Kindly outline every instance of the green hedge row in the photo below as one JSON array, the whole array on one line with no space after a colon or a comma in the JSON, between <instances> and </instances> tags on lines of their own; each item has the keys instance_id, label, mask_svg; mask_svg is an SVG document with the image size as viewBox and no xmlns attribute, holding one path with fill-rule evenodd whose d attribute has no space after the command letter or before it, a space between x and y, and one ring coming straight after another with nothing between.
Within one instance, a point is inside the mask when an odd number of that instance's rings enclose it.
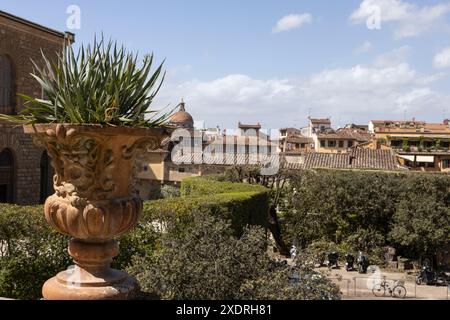
<instances>
[{"instance_id":1,"label":"green hedge row","mask_svg":"<svg viewBox=\"0 0 450 320\"><path fill-rule=\"evenodd\" d=\"M230 220L234 234L240 235L246 225L257 225L266 226L268 209L268 191L264 187L220 182L210 176L209 178L192 178L182 182L182 196L178 198L150 201L145 202L143 214L137 227L120 239L120 253L113 263L113 267L124 270L131 262L133 256L140 255L158 250L160 233L157 227L174 218L186 224L190 223L187 213L201 211ZM67 251L67 245L68 237L61 235L52 229L45 220L42 206L20 206L5 204L0 204L0 297L6 297L24 299L38 299L41 295L41 287L46 280L67 267L72 263Z\"/></svg>"},{"instance_id":2,"label":"green hedge row","mask_svg":"<svg viewBox=\"0 0 450 320\"><path fill-rule=\"evenodd\" d=\"M181 197L156 200L145 202L143 213L139 224L133 231L122 237L120 254L114 261L113 266L118 269L123 269L129 266L131 259L134 255L143 255L158 249L159 244L157 240L159 236L155 229L164 224L175 219L182 222L181 225L187 225L191 223L188 213L195 211L202 211L229 221L234 234L239 237L247 225L259 225L267 228L268 218L269 190L263 187L241 183L219 182L215 176L210 176L184 179L181 184Z\"/></svg>"}]
</instances>

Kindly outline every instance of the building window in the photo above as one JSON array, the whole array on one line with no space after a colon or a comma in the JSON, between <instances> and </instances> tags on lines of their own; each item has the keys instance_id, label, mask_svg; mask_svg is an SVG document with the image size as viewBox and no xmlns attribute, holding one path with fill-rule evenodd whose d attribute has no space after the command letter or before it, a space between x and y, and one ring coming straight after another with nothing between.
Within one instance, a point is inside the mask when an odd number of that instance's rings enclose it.
<instances>
[{"instance_id":1,"label":"building window","mask_svg":"<svg viewBox=\"0 0 450 320\"><path fill-rule=\"evenodd\" d=\"M51 162L46 151L44 151L41 157L40 166L40 171L41 175L40 180L40 203L43 204L48 196L49 196L54 192L53 187L53 181L54 169L51 167L50 162Z\"/></svg>"},{"instance_id":2,"label":"building window","mask_svg":"<svg viewBox=\"0 0 450 320\"><path fill-rule=\"evenodd\" d=\"M442 163L442 167L443 169L447 169L450 168L450 159L444 159Z\"/></svg>"},{"instance_id":3,"label":"building window","mask_svg":"<svg viewBox=\"0 0 450 320\"><path fill-rule=\"evenodd\" d=\"M9 58L4 55L0 55L0 113L7 114L14 114L13 83L13 78L11 62Z\"/></svg>"},{"instance_id":4,"label":"building window","mask_svg":"<svg viewBox=\"0 0 450 320\"><path fill-rule=\"evenodd\" d=\"M416 167L429 168L434 168L434 163L424 162L417 162L416 165Z\"/></svg>"},{"instance_id":5,"label":"building window","mask_svg":"<svg viewBox=\"0 0 450 320\"><path fill-rule=\"evenodd\" d=\"M429 148L431 148L435 146L435 142L431 141L425 141L424 143L424 147L428 149Z\"/></svg>"},{"instance_id":6,"label":"building window","mask_svg":"<svg viewBox=\"0 0 450 320\"><path fill-rule=\"evenodd\" d=\"M320 140L320 146L323 148L325 148L326 145L325 140Z\"/></svg>"},{"instance_id":7,"label":"building window","mask_svg":"<svg viewBox=\"0 0 450 320\"><path fill-rule=\"evenodd\" d=\"M14 203L14 187L15 183L14 170L14 158L12 152L8 149L4 149L0 154L0 203Z\"/></svg>"},{"instance_id":8,"label":"building window","mask_svg":"<svg viewBox=\"0 0 450 320\"><path fill-rule=\"evenodd\" d=\"M178 167L178 172L181 173L185 173L186 172L185 168L180 167L179 169Z\"/></svg>"},{"instance_id":9,"label":"building window","mask_svg":"<svg viewBox=\"0 0 450 320\"><path fill-rule=\"evenodd\" d=\"M339 148L344 148L344 141L339 141Z\"/></svg>"},{"instance_id":10,"label":"building window","mask_svg":"<svg viewBox=\"0 0 450 320\"><path fill-rule=\"evenodd\" d=\"M348 146L349 148L353 146L354 143L353 140L348 140Z\"/></svg>"},{"instance_id":11,"label":"building window","mask_svg":"<svg viewBox=\"0 0 450 320\"><path fill-rule=\"evenodd\" d=\"M391 147L396 148L402 148L403 144L404 143L400 140L392 140L391 143Z\"/></svg>"},{"instance_id":12,"label":"building window","mask_svg":"<svg viewBox=\"0 0 450 320\"><path fill-rule=\"evenodd\" d=\"M336 147L336 141L334 140L329 140L328 143L328 147L332 148Z\"/></svg>"},{"instance_id":13,"label":"building window","mask_svg":"<svg viewBox=\"0 0 450 320\"><path fill-rule=\"evenodd\" d=\"M303 149L305 148L305 144L303 142L301 145L302 150Z\"/></svg>"}]
</instances>

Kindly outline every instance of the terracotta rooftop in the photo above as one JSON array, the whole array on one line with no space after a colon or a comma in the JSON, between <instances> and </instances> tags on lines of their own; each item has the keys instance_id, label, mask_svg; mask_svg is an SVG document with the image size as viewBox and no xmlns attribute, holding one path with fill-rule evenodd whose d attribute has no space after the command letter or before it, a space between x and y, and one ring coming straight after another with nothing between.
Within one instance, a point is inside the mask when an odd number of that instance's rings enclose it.
<instances>
[{"instance_id":1,"label":"terracotta rooftop","mask_svg":"<svg viewBox=\"0 0 450 320\"><path fill-rule=\"evenodd\" d=\"M193 128L194 124L194 122L193 118L185 109L185 104L183 101L177 106L179 107L179 111L178 111L171 116L168 123L177 127L186 128Z\"/></svg>"},{"instance_id":2,"label":"terracotta rooftop","mask_svg":"<svg viewBox=\"0 0 450 320\"><path fill-rule=\"evenodd\" d=\"M362 142L366 142L371 140L373 136L371 133L359 129L341 128L343 129L338 129L337 133L343 133L356 139L357 141Z\"/></svg>"},{"instance_id":3,"label":"terracotta rooftop","mask_svg":"<svg viewBox=\"0 0 450 320\"><path fill-rule=\"evenodd\" d=\"M419 125L421 124L423 125L427 122L422 121L412 120L372 120L370 121L374 124L404 124L402 125L409 124L415 124Z\"/></svg>"},{"instance_id":4,"label":"terracotta rooftop","mask_svg":"<svg viewBox=\"0 0 450 320\"><path fill-rule=\"evenodd\" d=\"M240 122L238 122L238 128L243 129L261 129L262 127L260 123L254 124L243 124Z\"/></svg>"},{"instance_id":5,"label":"terracotta rooftop","mask_svg":"<svg viewBox=\"0 0 450 320\"><path fill-rule=\"evenodd\" d=\"M319 133L317 138L335 139L339 140L340 139L348 140L367 141L370 139L370 135L360 133L351 129L341 129L332 133Z\"/></svg>"},{"instance_id":6,"label":"terracotta rooftop","mask_svg":"<svg viewBox=\"0 0 450 320\"><path fill-rule=\"evenodd\" d=\"M327 124L331 125L331 120L329 119L315 119L311 118L310 121L310 122L314 124L318 123L323 124Z\"/></svg>"},{"instance_id":7,"label":"terracotta rooftop","mask_svg":"<svg viewBox=\"0 0 450 320\"><path fill-rule=\"evenodd\" d=\"M278 130L280 131L300 131L300 129L291 127L286 127L288 128L282 128Z\"/></svg>"},{"instance_id":8,"label":"terracotta rooftop","mask_svg":"<svg viewBox=\"0 0 450 320\"><path fill-rule=\"evenodd\" d=\"M233 135L232 135L225 135L216 140L215 143L219 143L220 140L223 144L227 143L232 144L243 144L247 145L251 144L255 145L259 142L260 145L264 145L264 143L275 146L276 145L275 141L271 141L266 135L256 136Z\"/></svg>"},{"instance_id":9,"label":"terracotta rooftop","mask_svg":"<svg viewBox=\"0 0 450 320\"><path fill-rule=\"evenodd\" d=\"M286 138L286 142L291 143L312 143L314 142L312 138L310 138L302 136L289 136Z\"/></svg>"},{"instance_id":10,"label":"terracotta rooftop","mask_svg":"<svg viewBox=\"0 0 450 320\"><path fill-rule=\"evenodd\" d=\"M407 170L400 166L394 154L389 150L354 149L351 153L347 154L315 153L291 154L282 154L260 155L258 161L260 162L256 164L256 155L226 153L221 157L217 157L205 155L201 152L192 153L188 153L181 155L176 155L174 159L178 162L191 163L193 162L200 163L220 165L247 164L261 165L271 163L287 169L303 170L314 169L350 169L383 170L389 171L398 170Z\"/></svg>"},{"instance_id":11,"label":"terracotta rooftop","mask_svg":"<svg viewBox=\"0 0 450 320\"><path fill-rule=\"evenodd\" d=\"M314 153L307 153L303 155L304 160L299 163L284 163L284 166L289 169L318 169L322 168L331 169L355 169L378 170L401 170L402 168L399 164L394 154L389 150L353 149L351 153L347 154Z\"/></svg>"},{"instance_id":12,"label":"terracotta rooftop","mask_svg":"<svg viewBox=\"0 0 450 320\"><path fill-rule=\"evenodd\" d=\"M399 169L399 165L396 158L395 154L392 153L391 150L376 150L362 149L354 148L350 154L352 158L352 162L351 167L361 169L371 169L394 170Z\"/></svg>"},{"instance_id":13,"label":"terracotta rooftop","mask_svg":"<svg viewBox=\"0 0 450 320\"><path fill-rule=\"evenodd\" d=\"M396 133L419 134L450 134L450 127L448 124L419 122L410 122L406 121L392 122L376 122L372 121L375 126L374 131L377 133L384 133L382 132L391 133Z\"/></svg>"}]
</instances>

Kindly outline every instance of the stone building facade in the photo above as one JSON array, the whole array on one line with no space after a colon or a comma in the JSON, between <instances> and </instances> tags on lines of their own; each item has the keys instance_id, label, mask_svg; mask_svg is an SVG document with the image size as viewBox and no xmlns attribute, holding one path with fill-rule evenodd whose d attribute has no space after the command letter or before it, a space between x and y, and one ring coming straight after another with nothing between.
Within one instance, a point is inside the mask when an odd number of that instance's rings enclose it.
<instances>
[{"instance_id":1,"label":"stone building facade","mask_svg":"<svg viewBox=\"0 0 450 320\"><path fill-rule=\"evenodd\" d=\"M74 34L58 32L37 24L0 11L0 114L17 114L23 107L23 101L17 94L23 94L35 97L42 97L42 91L40 86L30 75L33 71L33 61L38 65L42 63L41 50L49 59L55 59L57 52L62 52L65 44L74 42ZM30 136L24 133L22 127L10 123L0 122L0 202L23 204L31 204L42 203L52 189L52 171L47 155L44 150L38 148L34 145Z\"/></svg>"}]
</instances>

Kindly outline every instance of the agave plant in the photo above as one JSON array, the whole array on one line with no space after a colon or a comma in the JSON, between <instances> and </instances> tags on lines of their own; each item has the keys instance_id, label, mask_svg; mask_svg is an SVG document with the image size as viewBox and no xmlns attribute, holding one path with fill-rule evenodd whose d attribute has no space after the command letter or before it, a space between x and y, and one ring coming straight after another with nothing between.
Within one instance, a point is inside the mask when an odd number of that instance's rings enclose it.
<instances>
[{"instance_id":1,"label":"agave plant","mask_svg":"<svg viewBox=\"0 0 450 320\"><path fill-rule=\"evenodd\" d=\"M44 99L36 98L20 94L25 101L25 108L17 115L0 115L1 119L23 124L48 123L97 124L120 126L134 126L157 127L163 126L173 111L163 112L163 110L149 110L151 103L161 87L165 76L162 72L163 61L152 74L151 69L153 62L153 54L144 56L142 63L138 63L138 55L129 52L122 46L118 47L117 43L110 41L106 44L102 37L101 41L94 40L93 45L83 46L75 53L72 46L67 46L63 53L58 54L55 60L51 62L42 52L43 60L43 68L33 62L35 70L32 76L43 87Z\"/></svg>"}]
</instances>

